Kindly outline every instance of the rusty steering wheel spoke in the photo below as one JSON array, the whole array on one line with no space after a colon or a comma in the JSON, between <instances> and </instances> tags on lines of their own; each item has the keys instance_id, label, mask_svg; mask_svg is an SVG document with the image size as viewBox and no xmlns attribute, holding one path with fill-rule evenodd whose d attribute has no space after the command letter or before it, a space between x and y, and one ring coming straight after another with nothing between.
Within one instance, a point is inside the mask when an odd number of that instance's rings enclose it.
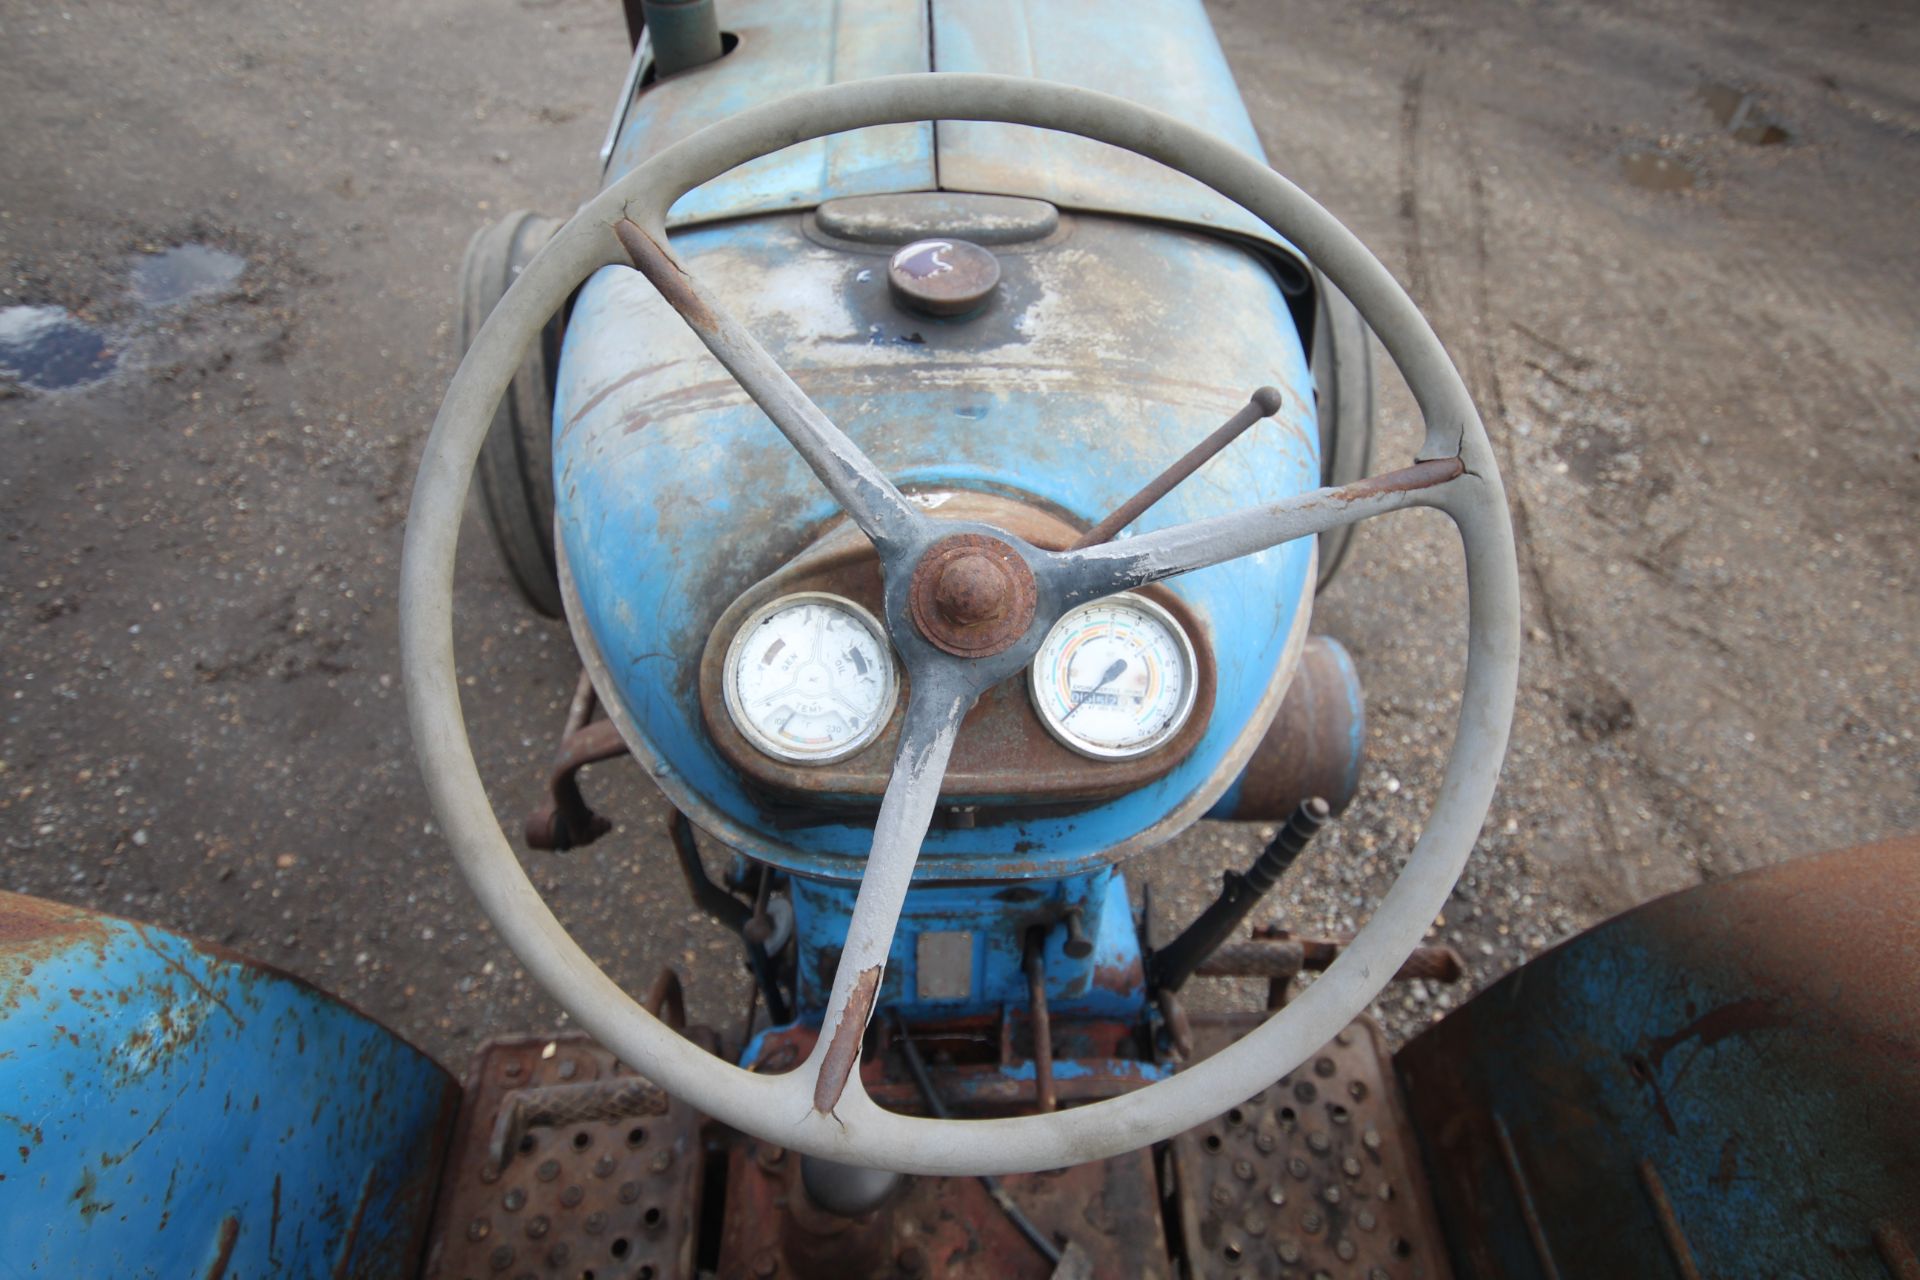
<instances>
[{"instance_id":1,"label":"rusty steering wheel spoke","mask_svg":"<svg viewBox=\"0 0 1920 1280\"><path fill-rule=\"evenodd\" d=\"M893 484L788 375L757 340L681 264L664 242L665 238L627 217L613 224L614 233L634 265L777 426L851 518L872 541L883 557L907 542L921 517Z\"/></svg>"},{"instance_id":2,"label":"rusty steering wheel spoke","mask_svg":"<svg viewBox=\"0 0 1920 1280\"><path fill-rule=\"evenodd\" d=\"M1115 542L1077 548L1056 555L1050 567L1064 608L1265 550L1279 544L1408 507L1442 505L1448 486L1465 474L1462 459L1455 457L1420 462L1342 486L1318 489L1273 504L1177 525Z\"/></svg>"},{"instance_id":3,"label":"rusty steering wheel spoke","mask_svg":"<svg viewBox=\"0 0 1920 1280\"><path fill-rule=\"evenodd\" d=\"M981 691L967 661L937 656L918 665L891 776L878 816L874 835L822 1025L822 1033L810 1060L813 1072L812 1109L833 1114L848 1086L859 1089L856 1070L861 1042L872 1014L899 917L932 816L959 727Z\"/></svg>"}]
</instances>

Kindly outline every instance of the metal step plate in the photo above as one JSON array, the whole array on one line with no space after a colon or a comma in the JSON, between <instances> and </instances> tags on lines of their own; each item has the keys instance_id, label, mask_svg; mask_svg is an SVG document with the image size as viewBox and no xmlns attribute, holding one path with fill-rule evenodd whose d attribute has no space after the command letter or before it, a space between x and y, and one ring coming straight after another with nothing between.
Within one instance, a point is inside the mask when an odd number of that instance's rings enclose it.
<instances>
[{"instance_id":1,"label":"metal step plate","mask_svg":"<svg viewBox=\"0 0 1920 1280\"><path fill-rule=\"evenodd\" d=\"M660 1280L693 1275L703 1169L698 1114L676 1099L663 1116L572 1123L562 1127L533 1129L499 1172L490 1167L489 1137L503 1098L515 1090L536 1086L584 1084L632 1073L583 1034L561 1036L495 1039L482 1048L466 1087L449 1167L441 1187L425 1274L428 1280L522 1280L529 1277L605 1280Z\"/></svg>"},{"instance_id":2,"label":"metal step plate","mask_svg":"<svg viewBox=\"0 0 1920 1280\"><path fill-rule=\"evenodd\" d=\"M1186 1131L1173 1141L1179 1222L1192 1276L1304 1280L1448 1280L1451 1274L1413 1132L1409 1125L1383 1036L1371 1019L1358 1019L1294 1073L1208 1124ZM1259 1019L1227 1015L1193 1018L1196 1052L1201 1058L1233 1042Z\"/></svg>"}]
</instances>

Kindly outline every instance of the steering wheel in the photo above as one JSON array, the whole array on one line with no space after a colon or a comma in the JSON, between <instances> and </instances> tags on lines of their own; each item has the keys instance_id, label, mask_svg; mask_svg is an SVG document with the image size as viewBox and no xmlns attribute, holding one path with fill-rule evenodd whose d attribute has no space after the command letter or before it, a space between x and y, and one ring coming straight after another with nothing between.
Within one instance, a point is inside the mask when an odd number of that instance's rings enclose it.
<instances>
[{"instance_id":1,"label":"steering wheel","mask_svg":"<svg viewBox=\"0 0 1920 1280\"><path fill-rule=\"evenodd\" d=\"M1365 1008L1441 911L1484 820L1508 738L1519 664L1518 578L1507 505L1484 427L1456 370L1421 313L1378 260L1331 215L1281 176L1212 135L1122 99L1056 83L988 75L938 73L864 80L808 91L730 117L660 152L583 207L526 268L487 320L455 375L424 451L407 522L401 599L402 661L416 750L436 815L480 904L537 982L619 1058L706 1114L763 1139L853 1165L935 1175L1003 1173L1067 1166L1140 1148L1205 1121L1293 1069ZM757 1075L716 1060L645 1011L586 955L542 901L494 818L463 729L450 624L456 542L469 481L491 417L527 347L579 283L604 265L637 266L772 420L877 549L885 582L885 626L912 680L903 729L820 1036L807 1062L785 1075ZM933 1120L884 1111L865 1093L855 1068L892 938L961 720L984 690L1025 668L1053 622L1075 605L1388 512L1421 505L1446 511L1461 536L1469 593L1469 642L1458 729L1437 802L1405 868L1353 943L1305 992L1231 1047L1141 1090L1069 1110L992 1120ZM1187 174L1250 210L1309 256L1362 313L1402 371L1427 424L1424 443L1410 467L1263 506L1068 552L1044 551L989 525L932 518L911 505L667 248L666 211L686 191L753 158L817 137L868 126L941 119L1013 123L1080 135L1130 150Z\"/></svg>"}]
</instances>

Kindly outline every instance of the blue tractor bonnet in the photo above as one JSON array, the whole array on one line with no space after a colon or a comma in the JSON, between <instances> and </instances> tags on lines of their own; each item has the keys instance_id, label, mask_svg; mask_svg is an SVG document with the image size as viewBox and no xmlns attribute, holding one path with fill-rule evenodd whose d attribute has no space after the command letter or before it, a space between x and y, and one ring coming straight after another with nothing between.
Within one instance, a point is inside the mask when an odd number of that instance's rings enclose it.
<instances>
[{"instance_id":1,"label":"blue tractor bonnet","mask_svg":"<svg viewBox=\"0 0 1920 1280\"><path fill-rule=\"evenodd\" d=\"M898 125L789 147L697 188L675 207L675 251L869 458L937 513L942 493L965 489L1008 496L1085 525L1096 521L1237 409L1263 383L1282 389L1285 405L1134 524L1136 532L1279 500L1320 483L1319 437L1307 358L1272 256L1287 251L1246 214L1185 178L1103 145L1004 125ZM697 672L719 614L744 591L799 553L837 519L837 507L768 420L636 271L611 266L583 285L568 319L553 418L557 523L577 640L625 737L674 804L737 851L824 879L855 879L871 838L870 820L782 828L714 748L702 720ZM1171 582L1218 666L1212 717L1195 750L1159 781L1085 809L929 832L918 876L941 880L1079 874L1158 842L1202 815L1239 774L1283 697L1310 613L1315 549L1309 538ZM739 44L683 96L670 77L639 96L618 135L611 177L707 121L806 85L928 67L924 4L843 5L835 11L766 2L730 4L725 17ZM979 6L932 6L937 70L1021 71L1126 92L1214 127L1256 155L1260 149L1199 5L1142 12L1166 39L1133 29L1091 46L1044 39L1051 8L1035 4L1011 27ZM812 208L830 199L936 188L1044 199L1061 209L1057 226L1034 239L992 246L1003 270L998 292L981 312L952 320L910 313L889 298L886 244L858 244L825 232ZM920 23L918 40L849 38L855 22ZM1168 48L1195 63L1193 76L1167 74ZM782 43L762 57L755 31L777 25ZM1150 53L1158 72L1128 71Z\"/></svg>"}]
</instances>

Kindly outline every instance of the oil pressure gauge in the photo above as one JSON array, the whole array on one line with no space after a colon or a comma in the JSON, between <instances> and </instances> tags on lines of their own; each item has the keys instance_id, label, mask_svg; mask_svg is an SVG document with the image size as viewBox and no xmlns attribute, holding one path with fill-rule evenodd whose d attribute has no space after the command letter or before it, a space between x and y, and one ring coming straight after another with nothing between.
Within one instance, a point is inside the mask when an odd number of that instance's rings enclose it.
<instances>
[{"instance_id":1,"label":"oil pressure gauge","mask_svg":"<svg viewBox=\"0 0 1920 1280\"><path fill-rule=\"evenodd\" d=\"M802 764L822 764L845 758L872 742L890 718L897 699L898 681L892 650L877 619L853 601L827 593L806 592L783 596L753 611L735 634L725 660L723 689L726 707L736 727L759 749L777 759Z\"/></svg>"},{"instance_id":2,"label":"oil pressure gauge","mask_svg":"<svg viewBox=\"0 0 1920 1280\"><path fill-rule=\"evenodd\" d=\"M1170 612L1142 596L1124 593L1082 605L1065 614L1046 636L1030 667L1031 696L1042 722L1058 740L1076 752L1097 759L1122 759L1144 755L1175 737L1195 707L1198 663L1191 640Z\"/></svg>"}]
</instances>

